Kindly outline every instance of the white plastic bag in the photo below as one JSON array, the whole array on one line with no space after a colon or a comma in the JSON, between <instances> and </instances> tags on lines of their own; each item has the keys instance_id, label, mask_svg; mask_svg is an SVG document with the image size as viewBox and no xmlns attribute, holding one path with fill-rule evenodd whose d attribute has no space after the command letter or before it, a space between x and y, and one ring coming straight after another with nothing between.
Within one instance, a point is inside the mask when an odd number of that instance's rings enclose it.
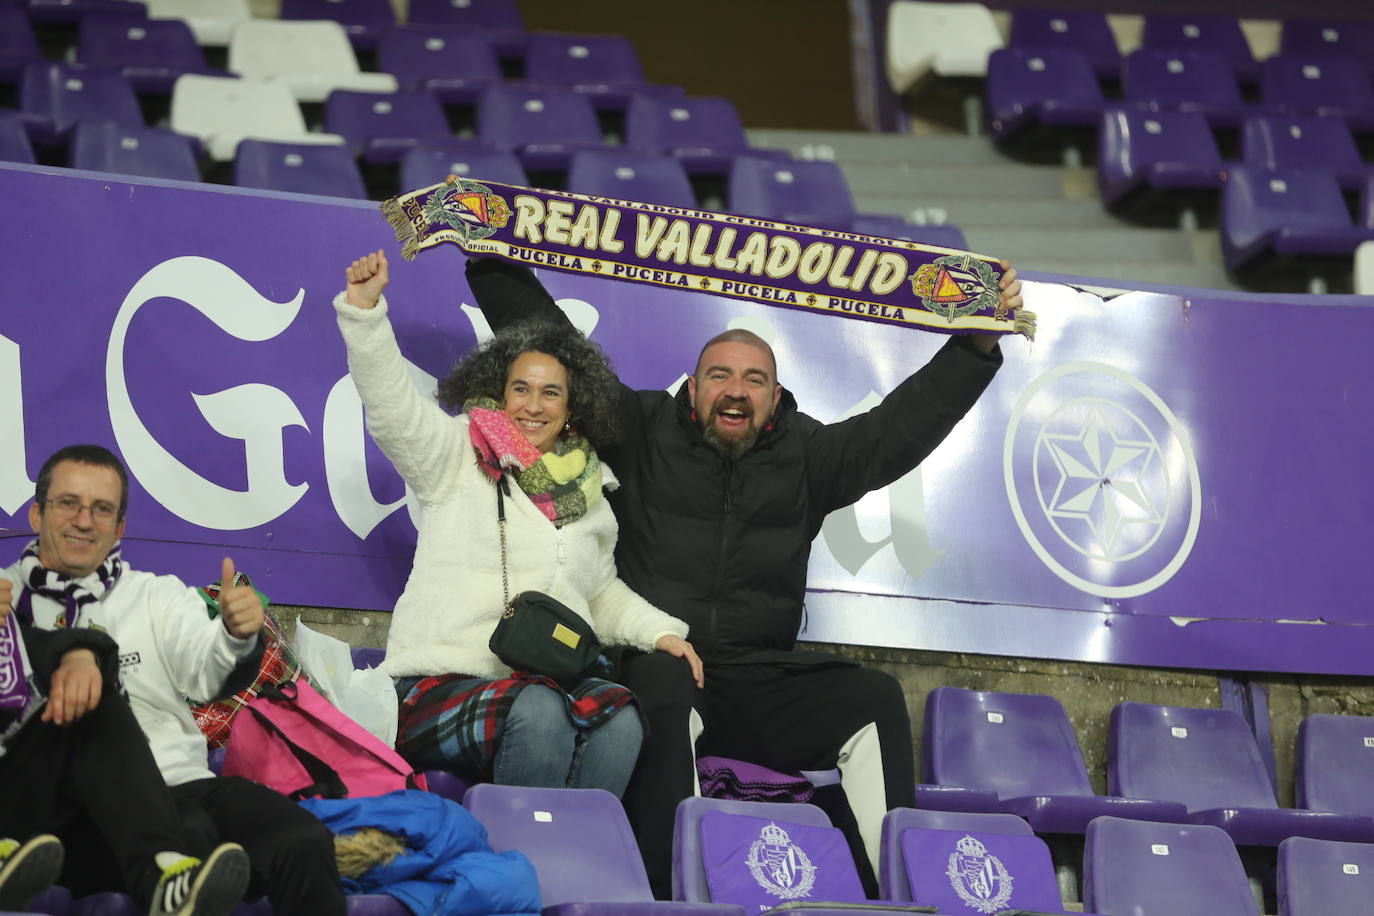
<instances>
[{"instance_id":1,"label":"white plastic bag","mask_svg":"<svg viewBox=\"0 0 1374 916\"><path fill-rule=\"evenodd\" d=\"M378 668L358 670L353 666L350 646L341 640L312 630L301 620L297 618L293 647L299 661L330 702L388 745L394 747L398 722L398 700L392 679Z\"/></svg>"}]
</instances>

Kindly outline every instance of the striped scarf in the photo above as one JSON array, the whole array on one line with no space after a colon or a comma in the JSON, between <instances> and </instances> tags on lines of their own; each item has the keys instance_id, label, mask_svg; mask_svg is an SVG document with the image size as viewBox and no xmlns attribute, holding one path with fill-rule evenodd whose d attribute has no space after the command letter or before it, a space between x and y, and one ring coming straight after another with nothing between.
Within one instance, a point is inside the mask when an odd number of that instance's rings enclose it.
<instances>
[{"instance_id":1,"label":"striped scarf","mask_svg":"<svg viewBox=\"0 0 1374 916\"><path fill-rule=\"evenodd\" d=\"M601 496L603 477L599 459L586 438L571 431L557 438L553 452L542 453L520 432L510 417L493 398L477 398L464 403L464 412L469 418L470 438L483 471L497 482L507 470L512 473L521 489L549 520L560 528L580 518Z\"/></svg>"},{"instance_id":2,"label":"striped scarf","mask_svg":"<svg viewBox=\"0 0 1374 916\"><path fill-rule=\"evenodd\" d=\"M23 592L15 606L15 613L23 623L33 625L32 599L35 593L63 605L64 612L54 624L57 629L74 627L85 607L99 602L117 582L123 570L120 554L121 543L117 542L104 560L91 576L76 579L45 567L39 558L38 540L34 539L27 545L20 558L20 573L24 586Z\"/></svg>"}]
</instances>

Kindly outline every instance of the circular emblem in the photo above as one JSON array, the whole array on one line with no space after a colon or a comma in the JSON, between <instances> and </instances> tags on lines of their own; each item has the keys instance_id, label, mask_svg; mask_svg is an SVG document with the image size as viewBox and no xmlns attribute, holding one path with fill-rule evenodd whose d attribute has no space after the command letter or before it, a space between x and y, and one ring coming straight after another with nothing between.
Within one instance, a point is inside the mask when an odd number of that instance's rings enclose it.
<instances>
[{"instance_id":1,"label":"circular emblem","mask_svg":"<svg viewBox=\"0 0 1374 916\"><path fill-rule=\"evenodd\" d=\"M1007 492L1019 529L1038 558L1062 580L1090 594L1114 598L1130 597L1153 591L1174 575L1186 560L1196 539L1201 513L1200 471L1186 429L1157 393L1128 372L1101 363L1075 362L1053 368L1031 382L1015 404L1005 437L1003 467Z\"/></svg>"},{"instance_id":2,"label":"circular emblem","mask_svg":"<svg viewBox=\"0 0 1374 916\"><path fill-rule=\"evenodd\" d=\"M972 836L966 835L956 843L956 850L949 855L946 874L953 889L965 904L981 913L991 914L1006 908L1012 894L1014 879L998 857L991 854L981 842Z\"/></svg>"},{"instance_id":3,"label":"circular emblem","mask_svg":"<svg viewBox=\"0 0 1374 916\"><path fill-rule=\"evenodd\" d=\"M784 900L793 900L808 897L815 882L816 868L802 848L793 843L785 830L773 822L761 829L759 839L752 842L746 862L756 883L768 893Z\"/></svg>"},{"instance_id":4,"label":"circular emblem","mask_svg":"<svg viewBox=\"0 0 1374 916\"><path fill-rule=\"evenodd\" d=\"M909 278L913 291L926 309L945 318L950 323L983 310L996 311L1000 301L997 277L989 263L969 255L944 255L920 267Z\"/></svg>"},{"instance_id":5,"label":"circular emblem","mask_svg":"<svg viewBox=\"0 0 1374 916\"><path fill-rule=\"evenodd\" d=\"M461 235L465 242L487 238L509 222L511 211L506 201L484 184L466 179L460 178L438 193L429 196L422 213L424 219L431 224L446 224Z\"/></svg>"}]
</instances>

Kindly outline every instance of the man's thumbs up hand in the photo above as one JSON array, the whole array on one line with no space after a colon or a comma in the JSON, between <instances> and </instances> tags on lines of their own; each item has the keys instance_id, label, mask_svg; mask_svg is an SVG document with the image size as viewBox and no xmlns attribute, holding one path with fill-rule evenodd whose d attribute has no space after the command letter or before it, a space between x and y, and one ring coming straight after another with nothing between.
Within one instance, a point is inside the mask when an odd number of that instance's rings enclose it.
<instances>
[{"instance_id":1,"label":"man's thumbs up hand","mask_svg":"<svg viewBox=\"0 0 1374 916\"><path fill-rule=\"evenodd\" d=\"M221 587L219 599L221 619L231 635L241 638L252 637L262 628L264 620L264 607L255 589L246 585L234 586L235 566L231 558L225 557L222 563Z\"/></svg>"}]
</instances>

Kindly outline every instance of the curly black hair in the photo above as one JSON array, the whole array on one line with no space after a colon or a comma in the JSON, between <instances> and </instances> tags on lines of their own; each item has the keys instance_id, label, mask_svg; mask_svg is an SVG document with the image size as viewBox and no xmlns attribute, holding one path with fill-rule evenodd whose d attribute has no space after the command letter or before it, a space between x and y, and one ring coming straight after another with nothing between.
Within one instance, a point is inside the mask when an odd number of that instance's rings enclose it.
<instances>
[{"instance_id":1,"label":"curly black hair","mask_svg":"<svg viewBox=\"0 0 1374 916\"><path fill-rule=\"evenodd\" d=\"M619 383L608 358L599 346L572 328L542 320L530 320L506 327L492 339L461 359L447 378L439 383L437 393L440 404L449 411L459 410L469 400L483 396L503 403L509 368L521 354L532 351L548 354L560 362L567 371L569 387L569 421L597 450L619 440Z\"/></svg>"}]
</instances>

